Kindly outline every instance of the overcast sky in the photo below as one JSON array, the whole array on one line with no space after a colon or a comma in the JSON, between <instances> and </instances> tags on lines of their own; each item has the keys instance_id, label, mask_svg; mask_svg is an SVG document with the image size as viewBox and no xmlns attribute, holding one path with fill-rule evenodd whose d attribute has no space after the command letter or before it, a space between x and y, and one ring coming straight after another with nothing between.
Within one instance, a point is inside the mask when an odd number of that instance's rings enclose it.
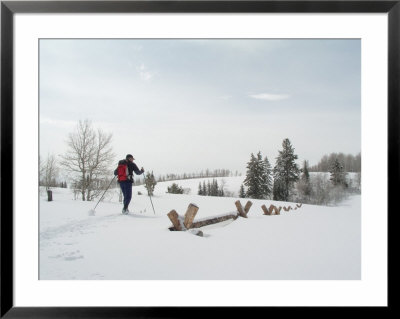
<instances>
[{"instance_id":1,"label":"overcast sky","mask_svg":"<svg viewBox=\"0 0 400 319\"><path fill-rule=\"evenodd\" d=\"M207 169L225 168L245 173L250 154L260 152L274 164L284 138L290 138L300 163L306 158L312 166L324 155L333 152L356 154L361 151L361 40L271 40L267 39L241 40L216 39L180 40L176 39L144 40L129 39L123 40L61 40L41 39L40 44L40 155L45 158L49 153L60 154L65 152L68 133L73 132L79 120L90 119L93 125L113 134L113 145L116 163L128 153L133 154L138 165L157 174L195 172Z\"/></svg>"}]
</instances>

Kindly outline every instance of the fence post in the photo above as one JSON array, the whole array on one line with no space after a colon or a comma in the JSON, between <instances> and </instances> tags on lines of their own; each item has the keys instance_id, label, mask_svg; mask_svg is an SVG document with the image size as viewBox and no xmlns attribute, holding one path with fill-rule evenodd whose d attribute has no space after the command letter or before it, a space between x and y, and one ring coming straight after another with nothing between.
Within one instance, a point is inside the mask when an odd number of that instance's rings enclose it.
<instances>
[{"instance_id":1,"label":"fence post","mask_svg":"<svg viewBox=\"0 0 400 319\"><path fill-rule=\"evenodd\" d=\"M271 215L271 211L269 211L265 205L262 205L261 207L264 213L264 215Z\"/></svg>"},{"instance_id":2,"label":"fence post","mask_svg":"<svg viewBox=\"0 0 400 319\"><path fill-rule=\"evenodd\" d=\"M176 230L181 231L182 229L181 224L179 220L179 216L175 210L171 210L167 215L173 224Z\"/></svg>"},{"instance_id":3,"label":"fence post","mask_svg":"<svg viewBox=\"0 0 400 319\"><path fill-rule=\"evenodd\" d=\"M190 204L188 207L184 217L184 225L186 229L188 229L190 228L192 224L196 214L199 209L200 208L193 204Z\"/></svg>"},{"instance_id":4,"label":"fence post","mask_svg":"<svg viewBox=\"0 0 400 319\"><path fill-rule=\"evenodd\" d=\"M53 200L52 197L52 191L51 190L47 190L48 201L52 201Z\"/></svg>"},{"instance_id":5,"label":"fence post","mask_svg":"<svg viewBox=\"0 0 400 319\"><path fill-rule=\"evenodd\" d=\"M252 205L252 202L250 201L248 201L245 206L244 209L245 214L247 215Z\"/></svg>"},{"instance_id":6,"label":"fence post","mask_svg":"<svg viewBox=\"0 0 400 319\"><path fill-rule=\"evenodd\" d=\"M235 203L236 207L238 212L241 217L247 218L247 216L243 209L243 208L239 200L238 199Z\"/></svg>"}]
</instances>

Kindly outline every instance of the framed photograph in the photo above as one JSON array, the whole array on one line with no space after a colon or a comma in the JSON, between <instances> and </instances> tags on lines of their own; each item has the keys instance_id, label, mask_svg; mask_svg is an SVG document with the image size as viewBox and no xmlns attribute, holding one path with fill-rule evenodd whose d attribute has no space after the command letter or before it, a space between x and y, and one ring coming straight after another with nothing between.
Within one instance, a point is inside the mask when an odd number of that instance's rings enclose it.
<instances>
[{"instance_id":1,"label":"framed photograph","mask_svg":"<svg viewBox=\"0 0 400 319\"><path fill-rule=\"evenodd\" d=\"M329 307L378 307L384 311L390 309L389 286L389 212L394 210L394 191L398 185L400 2L394 1L1 1L1 318L58 317L100 318L179 317L213 314L222 315L233 308L244 315L252 311L307 311Z\"/></svg>"}]
</instances>

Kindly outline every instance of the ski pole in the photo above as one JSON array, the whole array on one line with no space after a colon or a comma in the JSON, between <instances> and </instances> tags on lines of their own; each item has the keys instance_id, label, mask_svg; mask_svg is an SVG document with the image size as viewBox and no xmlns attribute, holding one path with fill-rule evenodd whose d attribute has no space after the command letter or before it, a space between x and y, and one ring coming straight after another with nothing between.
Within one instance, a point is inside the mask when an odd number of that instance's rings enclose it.
<instances>
[{"instance_id":1,"label":"ski pole","mask_svg":"<svg viewBox=\"0 0 400 319\"><path fill-rule=\"evenodd\" d=\"M155 214L155 211L152 201L149 189L148 188L147 186L146 189L147 189L150 200L154 214ZM146 176L144 172L143 173L145 181L145 185L146 183Z\"/></svg>"},{"instance_id":2,"label":"ski pole","mask_svg":"<svg viewBox=\"0 0 400 319\"><path fill-rule=\"evenodd\" d=\"M103 198L106 192L109 188L114 180L116 176L114 176L110 183L104 192L100 199L97 203L93 210L94 212L96 208L99 203Z\"/></svg>"}]
</instances>

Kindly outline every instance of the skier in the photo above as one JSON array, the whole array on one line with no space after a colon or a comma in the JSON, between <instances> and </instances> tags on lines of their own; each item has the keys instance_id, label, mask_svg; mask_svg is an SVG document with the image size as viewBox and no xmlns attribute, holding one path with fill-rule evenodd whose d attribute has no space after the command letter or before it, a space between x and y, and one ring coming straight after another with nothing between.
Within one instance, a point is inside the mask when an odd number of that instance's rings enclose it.
<instances>
[{"instance_id":1,"label":"skier","mask_svg":"<svg viewBox=\"0 0 400 319\"><path fill-rule=\"evenodd\" d=\"M136 175L140 175L144 173L143 166L140 171L137 166L133 161L134 159L132 155L128 154L124 160L120 160L117 168L114 172L114 175L118 176L118 181L120 185L123 195L124 199L123 200L124 205L122 211L123 215L129 213L128 207L132 197L133 171Z\"/></svg>"}]
</instances>

